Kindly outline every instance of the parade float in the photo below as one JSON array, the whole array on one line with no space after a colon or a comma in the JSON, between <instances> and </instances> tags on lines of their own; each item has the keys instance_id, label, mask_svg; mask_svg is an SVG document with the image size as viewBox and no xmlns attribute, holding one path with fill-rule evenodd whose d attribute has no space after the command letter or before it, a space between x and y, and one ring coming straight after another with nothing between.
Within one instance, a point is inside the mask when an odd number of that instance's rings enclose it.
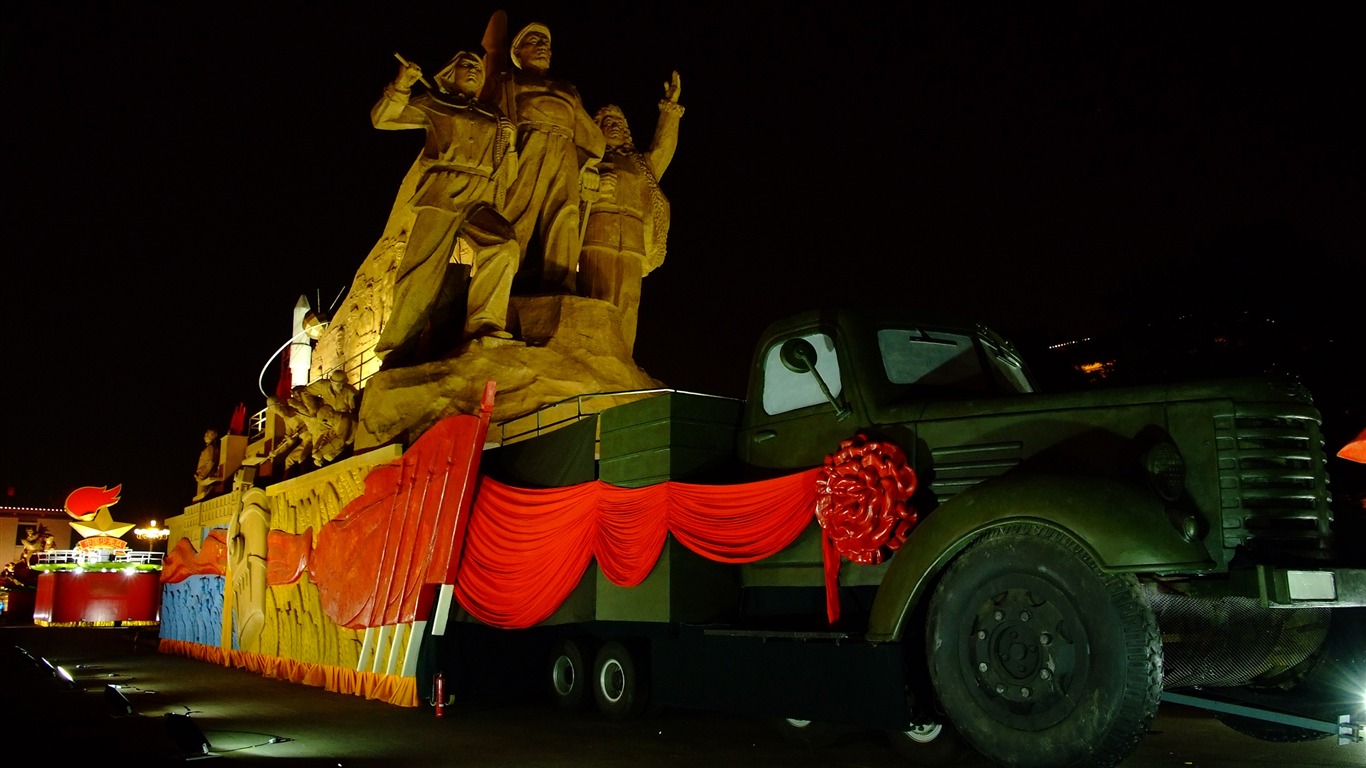
<instances>
[{"instance_id":1,"label":"parade float","mask_svg":"<svg viewBox=\"0 0 1366 768\"><path fill-rule=\"evenodd\" d=\"M32 621L38 626L153 626L159 623L162 553L151 550L134 550L121 537L135 526L114 521L108 508L118 502L121 487L80 487L67 496L64 507L74 521L69 524L82 537L72 549L43 548L25 555L26 568L36 588Z\"/></svg>"},{"instance_id":2,"label":"parade float","mask_svg":"<svg viewBox=\"0 0 1366 768\"><path fill-rule=\"evenodd\" d=\"M576 92L547 80L550 30L533 22L509 39L503 16L494 14L481 58L464 52L429 79L405 59L371 115L377 128L427 127L428 144L403 181L386 229L330 319L296 313L289 380L242 429L207 432L191 505L167 522L172 546L162 573L161 650L403 706L434 705L533 676L563 708L594 705L608 718L634 717L653 705L705 708L776 717L810 741L828 724L887 729L927 764L958 759L963 742L1007 765L1113 765L1134 750L1164 696L1230 713L1246 732L1361 741L1360 702L1329 694L1325 674L1361 681L1358 626L1366 600L1366 574L1334 561L1325 453L1311 396L1299 386L1259 379L1060 395L1043 394L1011 343L979 324L871 308L812 311L775 321L756 341L744 400L669 389L632 360L640 278L660 264L669 208L657 185L679 127L678 76L667 83L652 148L667 145L667 158L633 149L606 108L585 123ZM516 138L518 174L503 190L504 123L537 111L535 99L552 98L569 124L529 127ZM573 203L550 212L535 169L550 144L572 158ZM583 252L577 289L564 265L563 237ZM504 257L516 241L526 280L512 280ZM487 189L488 198L459 202L455 189Z\"/></svg>"}]
</instances>

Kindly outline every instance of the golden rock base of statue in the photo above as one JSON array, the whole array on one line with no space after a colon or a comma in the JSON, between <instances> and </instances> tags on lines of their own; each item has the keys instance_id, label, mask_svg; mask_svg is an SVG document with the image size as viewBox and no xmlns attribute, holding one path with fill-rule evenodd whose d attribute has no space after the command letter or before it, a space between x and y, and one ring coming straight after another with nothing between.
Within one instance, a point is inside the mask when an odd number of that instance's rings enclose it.
<instances>
[{"instance_id":1,"label":"golden rock base of statue","mask_svg":"<svg viewBox=\"0 0 1366 768\"><path fill-rule=\"evenodd\" d=\"M359 451L394 442L409 443L440 419L459 413L477 413L485 382L493 379L497 386L492 423L516 420L544 406L586 394L664 387L635 364L622 339L619 311L608 302L565 295L512 298L508 323L515 340L487 337L471 340L444 359L378 372L368 379L361 402L354 448ZM601 402L585 403L584 412L593 412L621 401L606 397Z\"/></svg>"}]
</instances>

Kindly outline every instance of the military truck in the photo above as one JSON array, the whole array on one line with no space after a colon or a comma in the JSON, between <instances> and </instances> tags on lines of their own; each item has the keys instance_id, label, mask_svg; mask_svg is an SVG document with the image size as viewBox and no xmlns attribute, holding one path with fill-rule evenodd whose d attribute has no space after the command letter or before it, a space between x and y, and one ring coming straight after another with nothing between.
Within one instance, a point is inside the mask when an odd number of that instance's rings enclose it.
<instances>
[{"instance_id":1,"label":"military truck","mask_svg":"<svg viewBox=\"0 0 1366 768\"><path fill-rule=\"evenodd\" d=\"M496 426L480 472L509 484L544 488L593 481L638 488L666 482L735 489L812 470L825 491L889 456L902 464L899 500L885 473L860 490L827 492L824 510L866 516L867 507L896 507L871 555L831 557L834 514L814 514L803 532L777 552L750 562L720 562L697 554L671 535L647 580L621 588L591 570L555 614L527 630L490 629L463 612L433 644L435 663L457 685L499 687L528 674L549 681L553 696L566 708L594 703L610 719L669 705L768 716L796 738L816 742L853 727L885 729L918 764L947 764L966 745L1004 766L1114 766L1134 750L1164 699L1214 710L1219 719L1251 736L1278 741L1337 737L1342 744L1361 743L1366 675L1366 570L1346 567L1335 543L1326 451L1311 393L1292 380L1266 376L1163 386L1043 394L1012 343L979 324L879 310L831 310L802 313L768 326L756 346L743 401L670 390L634 393L635 400L593 413L579 412L531 439L513 440L518 424Z\"/></svg>"}]
</instances>

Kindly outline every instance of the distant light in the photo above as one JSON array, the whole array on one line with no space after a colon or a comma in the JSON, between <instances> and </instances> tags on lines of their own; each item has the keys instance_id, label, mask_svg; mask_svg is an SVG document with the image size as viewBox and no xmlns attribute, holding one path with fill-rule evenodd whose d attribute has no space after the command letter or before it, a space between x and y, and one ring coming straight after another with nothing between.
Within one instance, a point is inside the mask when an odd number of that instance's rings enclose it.
<instances>
[{"instance_id":1,"label":"distant light","mask_svg":"<svg viewBox=\"0 0 1366 768\"><path fill-rule=\"evenodd\" d=\"M166 538L170 533L169 529L161 528L157 528L157 520L152 520L149 527L145 528L137 528L134 532L135 536L141 539L149 541L154 541Z\"/></svg>"},{"instance_id":2,"label":"distant light","mask_svg":"<svg viewBox=\"0 0 1366 768\"><path fill-rule=\"evenodd\" d=\"M1049 350L1056 350L1079 344L1086 343L1092 341L1091 337L1082 337L1084 338L1056 343L1048 347Z\"/></svg>"}]
</instances>

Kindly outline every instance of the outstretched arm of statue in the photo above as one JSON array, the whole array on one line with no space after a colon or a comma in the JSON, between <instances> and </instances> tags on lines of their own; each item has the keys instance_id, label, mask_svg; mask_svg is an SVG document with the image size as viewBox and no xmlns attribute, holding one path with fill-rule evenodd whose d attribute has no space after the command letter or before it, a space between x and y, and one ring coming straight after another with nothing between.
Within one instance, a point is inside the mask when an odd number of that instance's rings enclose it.
<instances>
[{"instance_id":1,"label":"outstretched arm of statue","mask_svg":"<svg viewBox=\"0 0 1366 768\"><path fill-rule=\"evenodd\" d=\"M647 165L657 180L661 177L671 162L677 147L680 120L685 108L678 103L681 93L681 80L678 72L674 71L669 82L664 83L665 97L659 103L659 116L649 149L644 154Z\"/></svg>"},{"instance_id":2,"label":"outstretched arm of statue","mask_svg":"<svg viewBox=\"0 0 1366 768\"><path fill-rule=\"evenodd\" d=\"M384 130L400 130L426 127L426 118L422 111L408 106L412 85L422 78L421 68L406 61L401 64L395 81L386 87L380 99L372 109L371 115L373 127Z\"/></svg>"},{"instance_id":3,"label":"outstretched arm of statue","mask_svg":"<svg viewBox=\"0 0 1366 768\"><path fill-rule=\"evenodd\" d=\"M497 9L491 16L481 42L485 53L483 63L485 74L484 84L478 96L480 101L501 106L507 111L506 106L495 92L500 87L503 76L512 66L507 35L507 25L506 12ZM515 115L508 114L509 119L515 119Z\"/></svg>"}]
</instances>

